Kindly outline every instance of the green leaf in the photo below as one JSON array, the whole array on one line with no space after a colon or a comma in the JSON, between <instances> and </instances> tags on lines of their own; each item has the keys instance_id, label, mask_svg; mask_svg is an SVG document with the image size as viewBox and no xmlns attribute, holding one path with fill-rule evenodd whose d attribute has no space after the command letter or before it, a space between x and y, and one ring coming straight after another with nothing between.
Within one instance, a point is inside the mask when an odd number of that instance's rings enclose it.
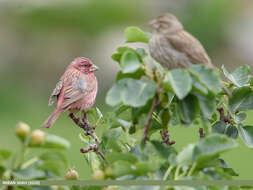
<instances>
[{"instance_id":1,"label":"green leaf","mask_svg":"<svg viewBox=\"0 0 253 190\"><path fill-rule=\"evenodd\" d=\"M240 87L232 92L232 97L229 101L229 107L232 113L236 112L237 111L243 111L252 110L253 108L253 92L250 87Z\"/></svg>"},{"instance_id":2,"label":"green leaf","mask_svg":"<svg viewBox=\"0 0 253 190\"><path fill-rule=\"evenodd\" d=\"M137 176L144 176L148 175L149 172L154 172L158 170L159 168L159 163L157 162L151 161L153 162L137 162L135 165L136 169L135 174Z\"/></svg>"},{"instance_id":3,"label":"green leaf","mask_svg":"<svg viewBox=\"0 0 253 190\"><path fill-rule=\"evenodd\" d=\"M133 51L128 50L124 52L122 56L120 61L120 65L121 67L122 73L132 73L138 70L140 67L142 63L140 62L138 57L137 56Z\"/></svg>"},{"instance_id":4,"label":"green leaf","mask_svg":"<svg viewBox=\"0 0 253 190\"><path fill-rule=\"evenodd\" d=\"M66 157L63 153L56 151L52 152L51 150L50 152L46 152L40 155L39 158L43 161L49 161L51 160L63 163L65 168L69 167L68 166L68 161Z\"/></svg>"},{"instance_id":5,"label":"green leaf","mask_svg":"<svg viewBox=\"0 0 253 190\"><path fill-rule=\"evenodd\" d=\"M128 175L133 173L131 168L132 166L132 164L126 161L118 161L114 163L113 166L113 171L115 175L115 176L119 177L120 176Z\"/></svg>"},{"instance_id":6,"label":"green leaf","mask_svg":"<svg viewBox=\"0 0 253 190\"><path fill-rule=\"evenodd\" d=\"M112 164L113 163L120 160L122 161L126 161L132 163L134 163L138 161L138 160L135 156L130 153L121 153L113 152L109 154L108 154L106 158L107 161Z\"/></svg>"},{"instance_id":7,"label":"green leaf","mask_svg":"<svg viewBox=\"0 0 253 190\"><path fill-rule=\"evenodd\" d=\"M176 158L176 160L177 164L181 164L183 163L188 164L192 162L193 160L193 151L196 145L194 144L190 144L188 145L180 152L178 154Z\"/></svg>"},{"instance_id":8,"label":"green leaf","mask_svg":"<svg viewBox=\"0 0 253 190\"><path fill-rule=\"evenodd\" d=\"M182 99L187 96L190 91L191 91L192 87L192 81L190 75L185 71L181 69L177 69L173 70L168 73L168 77L171 85L175 93L179 99Z\"/></svg>"},{"instance_id":9,"label":"green leaf","mask_svg":"<svg viewBox=\"0 0 253 190\"><path fill-rule=\"evenodd\" d=\"M10 151L6 149L0 149L0 161L3 161L8 159L11 155L11 151Z\"/></svg>"},{"instance_id":10,"label":"green leaf","mask_svg":"<svg viewBox=\"0 0 253 190\"><path fill-rule=\"evenodd\" d=\"M48 134L45 142L42 147L45 148L49 148L62 149L66 149L70 148L70 144L69 141L68 141L65 139L61 137L55 135L49 134Z\"/></svg>"},{"instance_id":11,"label":"green leaf","mask_svg":"<svg viewBox=\"0 0 253 190\"><path fill-rule=\"evenodd\" d=\"M30 179L28 180L35 179L42 179L46 177L46 176L45 172L38 169L33 166L28 168L17 170L14 171L13 174L16 179L23 180L28 179L26 180Z\"/></svg>"},{"instance_id":12,"label":"green leaf","mask_svg":"<svg viewBox=\"0 0 253 190\"><path fill-rule=\"evenodd\" d=\"M122 128L115 128L111 129L106 133L103 135L101 143L101 147L103 148L104 152L108 152L111 148L111 150L116 150L114 151L120 152L122 151L121 148L118 138L120 137L123 132Z\"/></svg>"},{"instance_id":13,"label":"green leaf","mask_svg":"<svg viewBox=\"0 0 253 190\"><path fill-rule=\"evenodd\" d=\"M226 123L223 121L219 121L215 122L212 126L212 133L215 133L224 134L226 127Z\"/></svg>"},{"instance_id":14,"label":"green leaf","mask_svg":"<svg viewBox=\"0 0 253 190\"><path fill-rule=\"evenodd\" d=\"M232 176L239 176L239 174L235 172L232 168L223 168L224 172L227 173Z\"/></svg>"},{"instance_id":15,"label":"green leaf","mask_svg":"<svg viewBox=\"0 0 253 190\"><path fill-rule=\"evenodd\" d=\"M234 115L234 119L235 123L239 124L243 122L247 117L247 114L245 113L240 113L236 115Z\"/></svg>"},{"instance_id":16,"label":"green leaf","mask_svg":"<svg viewBox=\"0 0 253 190\"><path fill-rule=\"evenodd\" d=\"M116 77L116 81L118 81L122 79L127 78L139 79L146 73L142 70L144 69L139 68L138 70L132 73L124 73L121 71L119 71Z\"/></svg>"},{"instance_id":17,"label":"green leaf","mask_svg":"<svg viewBox=\"0 0 253 190\"><path fill-rule=\"evenodd\" d=\"M144 48L136 48L136 52L143 58L147 56L148 55L145 50Z\"/></svg>"},{"instance_id":18,"label":"green leaf","mask_svg":"<svg viewBox=\"0 0 253 190\"><path fill-rule=\"evenodd\" d=\"M250 67L248 65L244 65L239 67L234 71L230 74L226 69L224 65L222 65L222 69L224 73L225 76L234 84L239 87L241 87L245 85L248 85L250 78Z\"/></svg>"},{"instance_id":19,"label":"green leaf","mask_svg":"<svg viewBox=\"0 0 253 190\"><path fill-rule=\"evenodd\" d=\"M203 84L198 81L199 80L195 78L197 77L193 75L191 75L192 82L192 86L193 90L198 92L204 95L207 95L208 93L208 89Z\"/></svg>"},{"instance_id":20,"label":"green leaf","mask_svg":"<svg viewBox=\"0 0 253 190\"><path fill-rule=\"evenodd\" d=\"M124 105L128 105L134 107L140 107L146 104L146 103L149 99L153 98L156 90L156 84L152 82L145 82L137 80L126 78L128 79L123 79L114 84L110 90L108 92L106 98L106 103L112 106L114 106L122 102Z\"/></svg>"},{"instance_id":21,"label":"green leaf","mask_svg":"<svg viewBox=\"0 0 253 190\"><path fill-rule=\"evenodd\" d=\"M43 163L37 168L40 170L45 171L49 172L48 171L52 172L55 176L59 176L59 177L63 176L63 175L67 168L65 168L63 163L61 162L56 161L58 160L46 160L48 161L43 161Z\"/></svg>"},{"instance_id":22,"label":"green leaf","mask_svg":"<svg viewBox=\"0 0 253 190\"><path fill-rule=\"evenodd\" d=\"M147 176L149 172L154 172L159 169L159 167L158 162L147 162L141 161L134 164L129 163L131 162L123 161L118 161L113 164L113 168L114 174L118 177L127 175L140 176Z\"/></svg>"},{"instance_id":23,"label":"green leaf","mask_svg":"<svg viewBox=\"0 0 253 190\"><path fill-rule=\"evenodd\" d=\"M182 120L183 120L184 123L189 124L193 122L195 120L199 113L199 108L198 99L193 95L191 94L189 95L181 101L180 102L180 113L179 111Z\"/></svg>"},{"instance_id":24,"label":"green leaf","mask_svg":"<svg viewBox=\"0 0 253 190\"><path fill-rule=\"evenodd\" d=\"M141 59L141 55L140 55L132 48L125 46L121 46L123 47L118 47L117 50L117 52L112 55L111 58L115 61L119 63L120 63L121 58L124 53L124 52L129 51L133 52L134 53L140 57Z\"/></svg>"},{"instance_id":25,"label":"green leaf","mask_svg":"<svg viewBox=\"0 0 253 190\"><path fill-rule=\"evenodd\" d=\"M2 178L4 173L6 170L6 168L2 166L0 166L0 179L4 179Z\"/></svg>"},{"instance_id":26,"label":"green leaf","mask_svg":"<svg viewBox=\"0 0 253 190\"><path fill-rule=\"evenodd\" d=\"M226 135L231 138L236 139L238 136L238 131L236 127L232 125L230 125L226 128L225 133Z\"/></svg>"},{"instance_id":27,"label":"green leaf","mask_svg":"<svg viewBox=\"0 0 253 190\"><path fill-rule=\"evenodd\" d=\"M154 140L152 140L151 143L155 148L156 150L159 154L160 155L165 159L169 159L167 158L172 154L176 154L176 151L174 147L165 145L158 141Z\"/></svg>"},{"instance_id":28,"label":"green leaf","mask_svg":"<svg viewBox=\"0 0 253 190\"><path fill-rule=\"evenodd\" d=\"M161 112L160 117L161 118L163 127L166 128L167 127L169 122L170 122L171 118L171 116L170 112L168 108L165 109L164 108Z\"/></svg>"},{"instance_id":29,"label":"green leaf","mask_svg":"<svg viewBox=\"0 0 253 190\"><path fill-rule=\"evenodd\" d=\"M125 32L126 42L143 42L148 43L149 41L149 36L139 28L137 27L132 26L127 28L126 28Z\"/></svg>"},{"instance_id":30,"label":"green leaf","mask_svg":"<svg viewBox=\"0 0 253 190\"><path fill-rule=\"evenodd\" d=\"M216 102L215 97L214 95L210 93L207 95L203 95L198 93L194 93L194 95L196 95L198 99L200 108L201 110L202 115L206 118L211 119L212 116L215 111L216 106Z\"/></svg>"},{"instance_id":31,"label":"green leaf","mask_svg":"<svg viewBox=\"0 0 253 190\"><path fill-rule=\"evenodd\" d=\"M237 143L234 140L223 135L213 134L210 135L200 140L196 145L194 149L193 155L193 159L197 161L203 160L207 158L209 158L213 156L223 152L234 148L237 147Z\"/></svg>"},{"instance_id":32,"label":"green leaf","mask_svg":"<svg viewBox=\"0 0 253 190\"><path fill-rule=\"evenodd\" d=\"M249 148L253 148L253 126L243 126L239 125L239 133L243 141Z\"/></svg>"},{"instance_id":33,"label":"green leaf","mask_svg":"<svg viewBox=\"0 0 253 190\"><path fill-rule=\"evenodd\" d=\"M219 93L220 92L222 88L221 86L221 82L220 77L217 72L216 72L212 69L204 65L193 65L189 67L189 71L197 78L199 82L205 86L211 91L215 93Z\"/></svg>"}]
</instances>

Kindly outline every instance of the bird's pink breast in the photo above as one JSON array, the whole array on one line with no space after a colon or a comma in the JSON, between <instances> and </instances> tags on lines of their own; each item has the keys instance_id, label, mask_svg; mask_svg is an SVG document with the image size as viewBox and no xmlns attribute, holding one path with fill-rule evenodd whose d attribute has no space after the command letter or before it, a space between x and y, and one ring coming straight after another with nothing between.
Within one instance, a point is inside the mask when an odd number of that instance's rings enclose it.
<instances>
[{"instance_id":1,"label":"bird's pink breast","mask_svg":"<svg viewBox=\"0 0 253 190\"><path fill-rule=\"evenodd\" d=\"M95 82L94 87L90 92L81 99L70 105L69 109L73 110L71 109L82 110L87 111L89 109L94 105L97 93L97 80L94 74L91 75L94 75L90 77L93 79L89 79L91 80L94 82ZM87 82L89 82L89 80L88 80Z\"/></svg>"}]
</instances>

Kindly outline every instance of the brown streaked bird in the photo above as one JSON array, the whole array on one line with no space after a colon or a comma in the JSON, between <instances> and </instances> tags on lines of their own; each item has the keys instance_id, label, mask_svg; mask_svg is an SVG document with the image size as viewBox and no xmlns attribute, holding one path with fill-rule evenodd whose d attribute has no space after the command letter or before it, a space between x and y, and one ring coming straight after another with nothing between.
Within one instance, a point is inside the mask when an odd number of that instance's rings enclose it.
<instances>
[{"instance_id":1,"label":"brown streaked bird","mask_svg":"<svg viewBox=\"0 0 253 190\"><path fill-rule=\"evenodd\" d=\"M155 19L149 22L150 26L155 29L155 31L151 38L149 42L149 47L151 56L159 63L163 66L169 69L182 68L186 68L193 64L203 64L211 68L216 70L216 67L212 65L211 61L201 43L194 37L191 34L184 30L183 26L175 16L169 13L166 13L159 16Z\"/></svg>"},{"instance_id":2,"label":"brown streaked bird","mask_svg":"<svg viewBox=\"0 0 253 190\"><path fill-rule=\"evenodd\" d=\"M96 77L94 73L99 68L88 59L84 57L78 57L68 66L65 72L60 79L52 93L49 100L49 107L53 104L55 100L57 100L56 107L54 111L44 123L43 126L49 128L63 112L67 110L71 113L75 113L79 111L83 111L84 120L86 118L86 111L92 107L95 102L97 91L97 81Z\"/></svg>"}]
</instances>

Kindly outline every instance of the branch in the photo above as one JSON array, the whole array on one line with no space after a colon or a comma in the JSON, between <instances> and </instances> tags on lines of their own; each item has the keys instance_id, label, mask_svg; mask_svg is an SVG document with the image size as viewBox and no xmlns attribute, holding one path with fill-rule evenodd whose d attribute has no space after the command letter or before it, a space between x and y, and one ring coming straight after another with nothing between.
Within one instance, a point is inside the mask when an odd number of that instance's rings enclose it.
<instances>
[{"instance_id":1,"label":"branch","mask_svg":"<svg viewBox=\"0 0 253 190\"><path fill-rule=\"evenodd\" d=\"M105 160L105 156L103 154L99 149L100 140L99 139L96 134L94 129L95 129L88 121L83 119L83 121L79 120L81 119L77 117L72 113L70 113L69 116L74 122L74 123L85 131L85 135L88 136L90 136L95 140L96 144L91 144L86 148L81 148L80 151L82 153L86 153L92 150L94 152L100 156L103 160Z\"/></svg>"},{"instance_id":2,"label":"branch","mask_svg":"<svg viewBox=\"0 0 253 190\"><path fill-rule=\"evenodd\" d=\"M87 122L85 122L79 121L81 120L72 113L70 113L69 116L75 123L77 125L85 131L85 135L87 136L91 136L95 141L98 146L100 144L100 140L99 139L96 135L95 131L93 130L96 129Z\"/></svg>"},{"instance_id":3,"label":"branch","mask_svg":"<svg viewBox=\"0 0 253 190\"><path fill-rule=\"evenodd\" d=\"M204 138L205 136L205 134L203 128L199 128L199 133L200 139Z\"/></svg>"},{"instance_id":4,"label":"branch","mask_svg":"<svg viewBox=\"0 0 253 190\"><path fill-rule=\"evenodd\" d=\"M87 148L81 148L80 151L82 153L89 153L87 152L92 151L99 155L104 161L105 159L105 157L101 151L99 151L99 149L98 145L94 144L90 144Z\"/></svg>"},{"instance_id":5,"label":"branch","mask_svg":"<svg viewBox=\"0 0 253 190\"><path fill-rule=\"evenodd\" d=\"M170 146L176 143L174 142L176 141L170 141L170 139L169 134L167 128L166 130L160 131L160 132L162 139L162 143L164 143Z\"/></svg>"},{"instance_id":6,"label":"branch","mask_svg":"<svg viewBox=\"0 0 253 190\"><path fill-rule=\"evenodd\" d=\"M145 143L148 139L148 134L152 119L152 115L154 111L156 106L157 106L158 102L158 94L156 93L154 98L150 109L148 115L145 126L144 127L144 131L143 142Z\"/></svg>"},{"instance_id":7,"label":"branch","mask_svg":"<svg viewBox=\"0 0 253 190\"><path fill-rule=\"evenodd\" d=\"M233 124L233 120L229 114L225 115L224 112L224 108L223 107L219 107L218 109L217 107L217 111L219 111L220 115L220 121L225 121L223 122L228 123Z\"/></svg>"}]
</instances>

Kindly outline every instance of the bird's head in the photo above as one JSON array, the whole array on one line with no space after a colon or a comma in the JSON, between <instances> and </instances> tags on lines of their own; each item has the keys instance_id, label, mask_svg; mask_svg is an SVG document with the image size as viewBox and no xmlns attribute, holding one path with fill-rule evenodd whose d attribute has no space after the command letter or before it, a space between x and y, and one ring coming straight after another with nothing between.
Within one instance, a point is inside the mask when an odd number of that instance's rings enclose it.
<instances>
[{"instance_id":1,"label":"bird's head","mask_svg":"<svg viewBox=\"0 0 253 190\"><path fill-rule=\"evenodd\" d=\"M77 58L72 62L71 67L73 67L78 70L85 74L89 74L94 72L99 69L93 62L92 64L92 61L87 58L83 57L79 57Z\"/></svg>"},{"instance_id":2,"label":"bird's head","mask_svg":"<svg viewBox=\"0 0 253 190\"><path fill-rule=\"evenodd\" d=\"M157 32L162 33L170 33L175 32L179 30L183 29L183 27L182 25L175 16L169 13L165 13L150 21L149 24L152 28L154 28Z\"/></svg>"}]
</instances>

